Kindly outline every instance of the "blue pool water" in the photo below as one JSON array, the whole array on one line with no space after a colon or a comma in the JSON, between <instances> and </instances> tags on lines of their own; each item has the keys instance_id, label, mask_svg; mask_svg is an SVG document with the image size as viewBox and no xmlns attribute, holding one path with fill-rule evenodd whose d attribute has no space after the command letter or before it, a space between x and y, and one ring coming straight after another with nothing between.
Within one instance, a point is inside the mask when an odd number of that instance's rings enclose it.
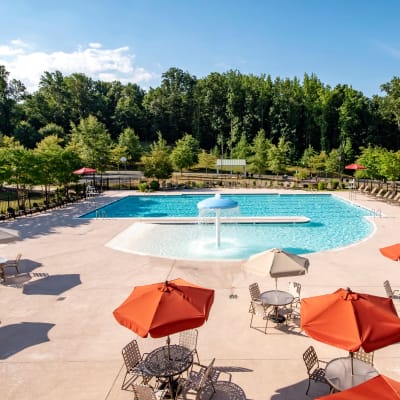
<instances>
[{"instance_id":1,"label":"blue pool water","mask_svg":"<svg viewBox=\"0 0 400 400\"><path fill-rule=\"evenodd\" d=\"M296 224L292 223L281 223L267 224L263 223L221 224L221 245L217 248L215 238L215 224L198 223L194 224L134 224L131 228L114 239L110 246L124 251L172 258L195 259L244 259L253 254L276 247L298 254L310 253L342 247L358 242L372 233L373 226L365 217L373 214L370 210L355 205L331 195L303 195L255 194L249 195L240 194L236 195L222 195L238 202L239 209L222 211L221 215L238 216L303 216L310 219L309 223ZM158 195L128 196L96 211L86 214L81 218L93 218L100 215L110 218L135 218L198 217L197 203L211 195L185 195Z\"/></svg>"}]
</instances>

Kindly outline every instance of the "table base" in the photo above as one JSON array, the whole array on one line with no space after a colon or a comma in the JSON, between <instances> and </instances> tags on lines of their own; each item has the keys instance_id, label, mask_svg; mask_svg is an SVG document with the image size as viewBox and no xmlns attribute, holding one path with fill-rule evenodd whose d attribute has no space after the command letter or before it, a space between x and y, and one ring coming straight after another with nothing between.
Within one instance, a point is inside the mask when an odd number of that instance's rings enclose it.
<instances>
[{"instance_id":1,"label":"table base","mask_svg":"<svg viewBox=\"0 0 400 400\"><path fill-rule=\"evenodd\" d=\"M166 389L166 392L163 398L168 399L174 399L176 398L180 391L178 393L179 385L179 381L177 380L173 380L172 382L166 381L161 383L159 387L160 390L162 390ZM172 390L173 392L171 397L170 389L172 385Z\"/></svg>"},{"instance_id":2,"label":"table base","mask_svg":"<svg viewBox=\"0 0 400 400\"><path fill-rule=\"evenodd\" d=\"M282 315L278 314L279 315L271 315L270 314L269 319L276 323L281 323L285 322L286 318Z\"/></svg>"}]
</instances>

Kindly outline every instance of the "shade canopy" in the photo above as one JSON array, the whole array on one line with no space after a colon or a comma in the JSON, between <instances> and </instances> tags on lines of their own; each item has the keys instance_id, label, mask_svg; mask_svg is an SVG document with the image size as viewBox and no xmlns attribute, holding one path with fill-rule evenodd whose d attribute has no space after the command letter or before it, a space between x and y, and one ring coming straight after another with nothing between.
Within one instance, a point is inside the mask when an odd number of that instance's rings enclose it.
<instances>
[{"instance_id":1,"label":"shade canopy","mask_svg":"<svg viewBox=\"0 0 400 400\"><path fill-rule=\"evenodd\" d=\"M353 292L349 289L338 289L334 293L301 299L301 328L311 337L320 341L351 352L357 351L362 347L367 353L400 341L400 322L392 300L389 298Z\"/></svg>"},{"instance_id":2,"label":"shade canopy","mask_svg":"<svg viewBox=\"0 0 400 400\"><path fill-rule=\"evenodd\" d=\"M347 165L346 164L345 169L350 170L363 170L367 168L363 167L365 166L355 163L351 164Z\"/></svg>"},{"instance_id":3,"label":"shade canopy","mask_svg":"<svg viewBox=\"0 0 400 400\"><path fill-rule=\"evenodd\" d=\"M197 203L197 204L198 209L229 209L237 207L238 205L237 201L235 201L230 198L224 198L219 194L215 194L215 196L213 197L208 198Z\"/></svg>"},{"instance_id":4,"label":"shade canopy","mask_svg":"<svg viewBox=\"0 0 400 400\"><path fill-rule=\"evenodd\" d=\"M13 242L21 240L21 238L19 234L19 231L12 229L4 228L0 228L0 244L12 243Z\"/></svg>"},{"instance_id":5,"label":"shade canopy","mask_svg":"<svg viewBox=\"0 0 400 400\"><path fill-rule=\"evenodd\" d=\"M398 243L385 247L379 249L379 250L381 253L383 255L389 258L394 261L400 261L400 243Z\"/></svg>"},{"instance_id":6,"label":"shade canopy","mask_svg":"<svg viewBox=\"0 0 400 400\"><path fill-rule=\"evenodd\" d=\"M127 299L113 312L114 316L119 323L143 337L151 336L155 338L159 338L189 329L193 329L199 327L207 320L214 298L214 290L205 288L186 281L182 279L175 279L175 280L135 287Z\"/></svg>"},{"instance_id":7,"label":"shade canopy","mask_svg":"<svg viewBox=\"0 0 400 400\"><path fill-rule=\"evenodd\" d=\"M92 168L84 167L83 168L73 171L73 174L78 175L82 175L93 174L97 172L97 170Z\"/></svg>"},{"instance_id":8,"label":"shade canopy","mask_svg":"<svg viewBox=\"0 0 400 400\"><path fill-rule=\"evenodd\" d=\"M252 256L245 262L244 267L245 268L256 273L267 274L274 278L304 275L308 271L309 261L307 258L278 249L275 248Z\"/></svg>"},{"instance_id":9,"label":"shade canopy","mask_svg":"<svg viewBox=\"0 0 400 400\"><path fill-rule=\"evenodd\" d=\"M400 382L394 380L384 375L379 375L377 376L349 389L333 394L317 398L316 400L391 400L400 400Z\"/></svg>"}]
</instances>

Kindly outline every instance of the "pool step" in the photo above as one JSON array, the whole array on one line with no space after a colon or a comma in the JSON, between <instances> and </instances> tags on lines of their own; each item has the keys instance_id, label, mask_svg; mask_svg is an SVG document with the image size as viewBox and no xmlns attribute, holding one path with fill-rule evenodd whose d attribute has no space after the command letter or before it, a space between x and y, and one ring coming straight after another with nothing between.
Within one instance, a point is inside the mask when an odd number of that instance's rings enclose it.
<instances>
[{"instance_id":1,"label":"pool step","mask_svg":"<svg viewBox=\"0 0 400 400\"><path fill-rule=\"evenodd\" d=\"M220 217L221 224L222 223L238 224L259 223L267 224L290 223L306 223L310 222L310 218L303 216L265 216L263 217ZM166 218L160 217L162 218L132 218L137 222L153 223L162 224L182 224L215 223L215 217L194 217Z\"/></svg>"}]
</instances>

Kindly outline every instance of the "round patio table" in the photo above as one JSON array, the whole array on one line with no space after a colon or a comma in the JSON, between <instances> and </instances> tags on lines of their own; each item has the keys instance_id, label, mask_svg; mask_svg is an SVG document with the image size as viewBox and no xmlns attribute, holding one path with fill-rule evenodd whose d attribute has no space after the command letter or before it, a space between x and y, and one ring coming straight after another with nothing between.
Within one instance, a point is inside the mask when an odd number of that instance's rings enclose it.
<instances>
[{"instance_id":1,"label":"round patio table","mask_svg":"<svg viewBox=\"0 0 400 400\"><path fill-rule=\"evenodd\" d=\"M144 367L150 375L160 378L168 378L169 394L170 398L175 398L176 396L174 384L174 376L179 375L188 369L193 364L193 355L191 351L185 347L178 345L168 345L157 348L149 353L144 360Z\"/></svg>"},{"instance_id":2,"label":"round patio table","mask_svg":"<svg viewBox=\"0 0 400 400\"><path fill-rule=\"evenodd\" d=\"M331 360L327 365L325 369L325 378L335 390L342 391L362 383L380 374L372 365L357 359L353 359L353 373L352 375L351 361L351 357L342 357Z\"/></svg>"},{"instance_id":3,"label":"round patio table","mask_svg":"<svg viewBox=\"0 0 400 400\"><path fill-rule=\"evenodd\" d=\"M261 293L261 299L262 303L266 305L270 305L274 306L274 313L270 318L275 322L280 323L284 322L286 318L282 315L279 314L279 306L289 305L294 300L294 296L290 293L285 291L274 289L276 290L271 290Z\"/></svg>"}]
</instances>

